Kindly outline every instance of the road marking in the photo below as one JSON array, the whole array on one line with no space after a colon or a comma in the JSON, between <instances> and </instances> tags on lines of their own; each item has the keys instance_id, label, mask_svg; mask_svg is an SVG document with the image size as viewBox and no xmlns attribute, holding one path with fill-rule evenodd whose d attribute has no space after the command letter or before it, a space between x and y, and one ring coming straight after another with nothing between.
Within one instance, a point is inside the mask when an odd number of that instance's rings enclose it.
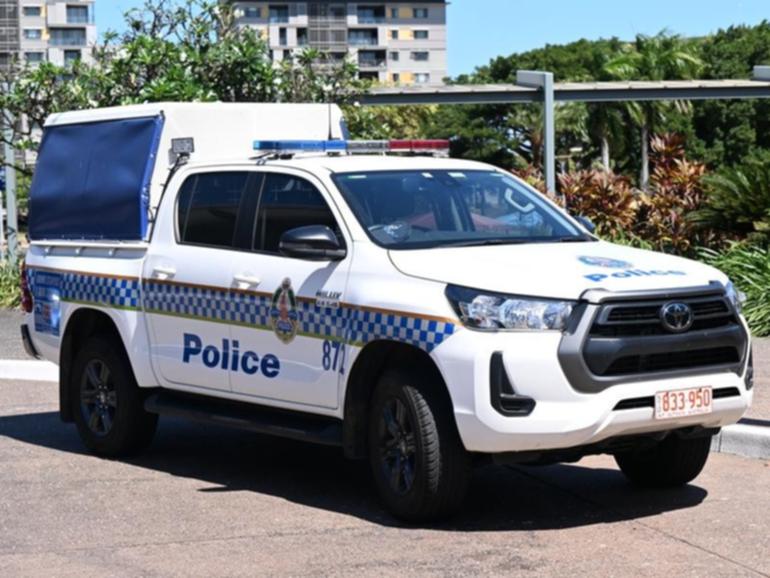
<instances>
[{"instance_id":1,"label":"road marking","mask_svg":"<svg viewBox=\"0 0 770 578\"><path fill-rule=\"evenodd\" d=\"M0 379L6 380L39 381L58 382L59 376L59 367L51 362L45 361L23 360L0 360Z\"/></svg>"}]
</instances>

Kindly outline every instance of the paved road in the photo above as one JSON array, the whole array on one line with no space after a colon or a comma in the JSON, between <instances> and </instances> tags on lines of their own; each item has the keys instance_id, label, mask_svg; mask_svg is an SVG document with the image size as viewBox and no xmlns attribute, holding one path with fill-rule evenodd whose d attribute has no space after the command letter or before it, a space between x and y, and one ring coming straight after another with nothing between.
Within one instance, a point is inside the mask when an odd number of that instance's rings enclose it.
<instances>
[{"instance_id":1,"label":"paved road","mask_svg":"<svg viewBox=\"0 0 770 578\"><path fill-rule=\"evenodd\" d=\"M19 328L23 318L23 314L18 311L11 311L4 309L0 309L0 359L29 359L23 347L20 337Z\"/></svg>"},{"instance_id":2,"label":"paved road","mask_svg":"<svg viewBox=\"0 0 770 578\"><path fill-rule=\"evenodd\" d=\"M589 458L577 464L540 468L488 467L477 471L464 513L450 524L433 527L402 527L378 507L365 466L343 460L340 451L174 421L163 422L152 448L142 457L121 461L100 460L84 453L72 427L58 422L54 384L0 382L0 567L4 576L337 575L461 575L468 574L540 576L770 576L770 462L713 454L704 474L694 484L679 490L645 492L630 488L607 457Z\"/></svg>"}]
</instances>

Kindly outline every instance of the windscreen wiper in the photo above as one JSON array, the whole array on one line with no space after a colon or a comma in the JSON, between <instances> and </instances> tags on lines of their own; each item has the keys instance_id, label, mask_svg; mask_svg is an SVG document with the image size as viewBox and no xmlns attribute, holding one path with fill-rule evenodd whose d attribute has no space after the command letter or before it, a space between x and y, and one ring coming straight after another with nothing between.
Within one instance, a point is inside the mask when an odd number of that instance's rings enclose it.
<instances>
[{"instance_id":1,"label":"windscreen wiper","mask_svg":"<svg viewBox=\"0 0 770 578\"><path fill-rule=\"evenodd\" d=\"M442 243L439 247L465 247L482 246L505 245L514 245L527 243L531 241L517 239L481 239L477 240L469 240L447 243Z\"/></svg>"}]
</instances>

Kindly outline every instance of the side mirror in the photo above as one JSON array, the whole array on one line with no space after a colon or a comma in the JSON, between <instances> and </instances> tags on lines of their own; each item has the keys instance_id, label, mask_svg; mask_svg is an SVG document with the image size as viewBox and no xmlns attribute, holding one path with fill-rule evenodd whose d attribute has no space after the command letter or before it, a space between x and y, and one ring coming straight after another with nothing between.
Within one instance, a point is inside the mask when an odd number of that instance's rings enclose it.
<instances>
[{"instance_id":1,"label":"side mirror","mask_svg":"<svg viewBox=\"0 0 770 578\"><path fill-rule=\"evenodd\" d=\"M327 225L310 225L289 230L283 233L280 239L279 248L281 254L289 257L313 260L342 260L346 255L346 251L337 236Z\"/></svg>"},{"instance_id":2,"label":"side mirror","mask_svg":"<svg viewBox=\"0 0 770 578\"><path fill-rule=\"evenodd\" d=\"M582 215L578 215L574 217L588 232L592 234L596 232L596 227L590 219Z\"/></svg>"}]
</instances>

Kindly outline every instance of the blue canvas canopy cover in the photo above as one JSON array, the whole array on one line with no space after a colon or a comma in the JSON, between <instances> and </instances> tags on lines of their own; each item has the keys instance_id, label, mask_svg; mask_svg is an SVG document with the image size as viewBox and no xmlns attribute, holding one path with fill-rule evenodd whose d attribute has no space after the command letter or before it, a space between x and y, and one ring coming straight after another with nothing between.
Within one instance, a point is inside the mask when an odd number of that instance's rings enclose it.
<instances>
[{"instance_id":1,"label":"blue canvas canopy cover","mask_svg":"<svg viewBox=\"0 0 770 578\"><path fill-rule=\"evenodd\" d=\"M29 237L33 240L143 240L147 232L150 203L150 181L153 173L164 121L163 115L47 126L45 130L30 192Z\"/></svg>"}]
</instances>

